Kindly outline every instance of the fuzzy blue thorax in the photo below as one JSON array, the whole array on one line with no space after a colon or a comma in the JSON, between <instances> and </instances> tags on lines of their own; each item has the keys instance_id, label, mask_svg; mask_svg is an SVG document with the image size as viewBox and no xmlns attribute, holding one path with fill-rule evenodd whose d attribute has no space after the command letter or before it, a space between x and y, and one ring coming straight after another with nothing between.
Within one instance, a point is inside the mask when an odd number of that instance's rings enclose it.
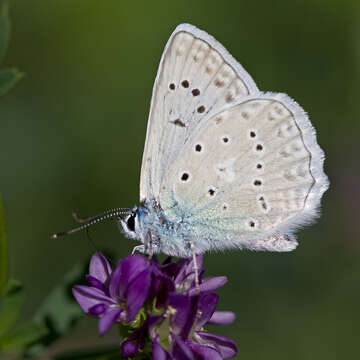
<instances>
[{"instance_id":1,"label":"fuzzy blue thorax","mask_svg":"<svg viewBox=\"0 0 360 360\"><path fill-rule=\"evenodd\" d=\"M177 217L170 220L159 206L155 206L153 202L147 201L141 206L133 208L133 212L136 214L135 221L135 228L136 238L146 245L147 237L151 232L152 240L152 245L154 253L161 252L170 255L181 257L189 257L192 255L189 241L186 237L186 234L189 234L191 230L191 224L183 217Z\"/></svg>"}]
</instances>

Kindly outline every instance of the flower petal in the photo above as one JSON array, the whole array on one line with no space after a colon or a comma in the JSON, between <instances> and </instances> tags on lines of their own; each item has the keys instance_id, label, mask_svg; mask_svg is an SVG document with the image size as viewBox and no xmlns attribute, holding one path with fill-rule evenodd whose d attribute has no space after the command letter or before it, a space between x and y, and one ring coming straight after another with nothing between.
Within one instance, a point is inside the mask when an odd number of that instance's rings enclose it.
<instances>
[{"instance_id":1,"label":"flower petal","mask_svg":"<svg viewBox=\"0 0 360 360\"><path fill-rule=\"evenodd\" d=\"M163 307L167 300L169 293L175 291L175 285L172 279L165 275L160 272L156 267L152 267L153 273L151 284L149 291L148 298L149 302L152 302L156 296L156 307L159 308Z\"/></svg>"},{"instance_id":2,"label":"flower petal","mask_svg":"<svg viewBox=\"0 0 360 360\"><path fill-rule=\"evenodd\" d=\"M175 277L175 283L177 284L182 283L184 279L186 276L186 270L190 260L188 259L182 259L177 262L177 263L179 267L177 273Z\"/></svg>"},{"instance_id":3,"label":"flower petal","mask_svg":"<svg viewBox=\"0 0 360 360\"><path fill-rule=\"evenodd\" d=\"M110 283L109 290L111 297L124 299L126 295L127 288L134 278L147 267L150 266L148 262L145 258L140 255L129 255L123 261L119 261L111 277Z\"/></svg>"},{"instance_id":4,"label":"flower petal","mask_svg":"<svg viewBox=\"0 0 360 360\"><path fill-rule=\"evenodd\" d=\"M216 308L219 298L218 294L212 293L206 293L200 295L199 304L199 310L201 314L201 315L197 321L196 326L196 330L201 330L201 329L209 320L212 316Z\"/></svg>"},{"instance_id":5,"label":"flower petal","mask_svg":"<svg viewBox=\"0 0 360 360\"><path fill-rule=\"evenodd\" d=\"M134 343L132 340L128 339L129 340L125 340L121 345L122 356L125 358L132 357L136 356L138 352L139 348L139 344L138 343Z\"/></svg>"},{"instance_id":6,"label":"flower petal","mask_svg":"<svg viewBox=\"0 0 360 360\"><path fill-rule=\"evenodd\" d=\"M155 339L156 335L156 333L154 330L155 326L161 321L163 320L163 316L159 315L151 315L153 314L149 311L147 311L147 318L144 323L142 327L146 327L146 333L149 335L151 339Z\"/></svg>"},{"instance_id":7,"label":"flower petal","mask_svg":"<svg viewBox=\"0 0 360 360\"><path fill-rule=\"evenodd\" d=\"M128 287L126 299L128 317L128 321L134 320L136 315L143 305L147 297L149 291L151 280L151 275L152 271L151 267L149 267L143 271L132 281Z\"/></svg>"},{"instance_id":8,"label":"flower petal","mask_svg":"<svg viewBox=\"0 0 360 360\"><path fill-rule=\"evenodd\" d=\"M105 285L100 281L91 275L86 275L85 277L87 282L88 282L91 287L95 287L101 290L105 293L106 289Z\"/></svg>"},{"instance_id":9,"label":"flower petal","mask_svg":"<svg viewBox=\"0 0 360 360\"><path fill-rule=\"evenodd\" d=\"M119 295L119 289L120 285L122 268L121 266L122 260L119 260L114 270L111 275L109 285L109 293L111 297L115 299L120 298Z\"/></svg>"},{"instance_id":10,"label":"flower petal","mask_svg":"<svg viewBox=\"0 0 360 360\"><path fill-rule=\"evenodd\" d=\"M97 317L101 315L106 311L107 307L106 305L101 303L101 304L94 305L94 306L89 309L89 314Z\"/></svg>"},{"instance_id":11,"label":"flower petal","mask_svg":"<svg viewBox=\"0 0 360 360\"><path fill-rule=\"evenodd\" d=\"M153 340L152 345L152 359L161 360L171 360L172 358L172 357L167 350L164 349L161 345L159 340L159 336L157 335L155 339Z\"/></svg>"},{"instance_id":12,"label":"flower petal","mask_svg":"<svg viewBox=\"0 0 360 360\"><path fill-rule=\"evenodd\" d=\"M182 328L187 320L189 311L190 309L190 297L186 295L174 293L169 295L169 306L170 306L176 310L176 312L172 317L172 321L176 328L182 329ZM178 334L178 332L175 333Z\"/></svg>"},{"instance_id":13,"label":"flower petal","mask_svg":"<svg viewBox=\"0 0 360 360\"><path fill-rule=\"evenodd\" d=\"M169 294L169 306L176 310L175 314L171 318L171 325L175 334L183 339L187 338L191 330L195 320L198 308L198 298L180 294Z\"/></svg>"},{"instance_id":14,"label":"flower petal","mask_svg":"<svg viewBox=\"0 0 360 360\"><path fill-rule=\"evenodd\" d=\"M189 346L183 341L175 335L173 335L174 342L172 350L172 354L176 360L193 360L194 358L193 354Z\"/></svg>"},{"instance_id":15,"label":"flower petal","mask_svg":"<svg viewBox=\"0 0 360 360\"><path fill-rule=\"evenodd\" d=\"M132 332L128 339L123 342L121 346L123 357L126 358L135 356L141 348L142 350L146 344L146 340L148 339L148 335L152 336L151 335L152 330L159 320L163 319L159 316L151 316L151 312L148 312L148 316L142 325L138 328Z\"/></svg>"},{"instance_id":16,"label":"flower petal","mask_svg":"<svg viewBox=\"0 0 360 360\"><path fill-rule=\"evenodd\" d=\"M222 360L223 358L219 352L214 348L206 345L201 345L191 340L189 340L185 343L187 343L191 349L198 360L209 360L207 359L216 360Z\"/></svg>"},{"instance_id":17,"label":"flower petal","mask_svg":"<svg viewBox=\"0 0 360 360\"><path fill-rule=\"evenodd\" d=\"M230 339L223 336L209 333L205 332L195 331L195 338L198 343L202 345L207 345L216 348L221 355L223 359L227 359L233 357L237 354L237 346L234 341Z\"/></svg>"},{"instance_id":18,"label":"flower petal","mask_svg":"<svg viewBox=\"0 0 360 360\"><path fill-rule=\"evenodd\" d=\"M195 272L194 267L194 262L192 257L191 259L188 263L186 267L186 275L190 274L191 273ZM196 256L197 266L199 271L199 273L202 268L203 262L203 255L198 255Z\"/></svg>"},{"instance_id":19,"label":"flower petal","mask_svg":"<svg viewBox=\"0 0 360 360\"><path fill-rule=\"evenodd\" d=\"M105 283L109 280L112 270L110 265L106 258L99 252L96 252L92 257L90 262L89 271L90 275L95 278L99 280L100 282Z\"/></svg>"},{"instance_id":20,"label":"flower petal","mask_svg":"<svg viewBox=\"0 0 360 360\"><path fill-rule=\"evenodd\" d=\"M110 328L114 322L116 322L119 316L124 310L125 309L115 308L108 308L104 315L100 318L98 326L99 334L99 336L103 336Z\"/></svg>"},{"instance_id":21,"label":"flower petal","mask_svg":"<svg viewBox=\"0 0 360 360\"><path fill-rule=\"evenodd\" d=\"M179 261L178 264L180 267L177 274L176 275L175 280L175 284L178 285L182 285L181 287L186 290L189 288L194 281L195 277L194 263L192 258L188 258L190 259L184 259ZM201 255L197 255L197 264L199 271L199 277L200 279L202 273L203 273L202 265L203 261L203 256Z\"/></svg>"},{"instance_id":22,"label":"flower petal","mask_svg":"<svg viewBox=\"0 0 360 360\"><path fill-rule=\"evenodd\" d=\"M170 277L175 278L178 273L180 269L180 266L177 264L179 263L168 263L161 266L161 268L162 273L163 273Z\"/></svg>"},{"instance_id":23,"label":"flower petal","mask_svg":"<svg viewBox=\"0 0 360 360\"><path fill-rule=\"evenodd\" d=\"M236 317L234 313L229 311L215 311L208 322L208 323L220 325L226 325L232 323L235 319Z\"/></svg>"},{"instance_id":24,"label":"flower petal","mask_svg":"<svg viewBox=\"0 0 360 360\"><path fill-rule=\"evenodd\" d=\"M114 304L115 302L110 298L104 294L104 292L96 288L81 285L77 285L72 288L73 295L77 301L84 312L88 313L90 308L97 304L102 303L106 305Z\"/></svg>"},{"instance_id":25,"label":"flower petal","mask_svg":"<svg viewBox=\"0 0 360 360\"><path fill-rule=\"evenodd\" d=\"M219 276L217 277L210 277L204 280L200 285L200 292L209 292L214 291L223 286L227 281L227 277L225 276ZM189 290L189 295L192 296L196 294L196 292L197 294L195 286L193 288Z\"/></svg>"}]
</instances>

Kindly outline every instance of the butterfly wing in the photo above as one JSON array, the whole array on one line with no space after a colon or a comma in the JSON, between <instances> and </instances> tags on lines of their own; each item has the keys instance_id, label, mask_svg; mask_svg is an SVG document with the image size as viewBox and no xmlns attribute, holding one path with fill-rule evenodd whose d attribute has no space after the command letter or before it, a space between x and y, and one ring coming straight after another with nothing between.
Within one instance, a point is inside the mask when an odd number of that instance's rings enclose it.
<instances>
[{"instance_id":1,"label":"butterfly wing","mask_svg":"<svg viewBox=\"0 0 360 360\"><path fill-rule=\"evenodd\" d=\"M305 224L315 217L323 192L328 188L328 180L323 171L323 153L317 143L314 130L304 110L285 94L257 94L224 109L201 124L185 143L175 163L167 169L160 193L160 203L166 214L170 219L190 224L191 230L187 235L192 236L197 250L203 252L210 249L219 249L235 247L259 250L288 251L294 249L297 243L291 235L297 227Z\"/></svg>"},{"instance_id":2,"label":"butterfly wing","mask_svg":"<svg viewBox=\"0 0 360 360\"><path fill-rule=\"evenodd\" d=\"M200 124L207 118L220 111L223 107L249 95L258 93L258 89L250 76L234 58L227 52L225 48L212 37L206 33L189 24L182 24L177 27L171 36L163 53L154 86L142 164L140 184L140 201L153 199L158 200L165 173L170 165L177 159L186 140L195 129Z\"/></svg>"}]
</instances>

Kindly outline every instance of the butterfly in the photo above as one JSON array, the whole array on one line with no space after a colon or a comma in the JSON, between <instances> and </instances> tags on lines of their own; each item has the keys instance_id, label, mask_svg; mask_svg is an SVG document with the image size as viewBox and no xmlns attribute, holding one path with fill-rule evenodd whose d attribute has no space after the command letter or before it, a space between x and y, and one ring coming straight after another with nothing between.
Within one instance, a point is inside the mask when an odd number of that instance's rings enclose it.
<instances>
[{"instance_id":1,"label":"butterfly","mask_svg":"<svg viewBox=\"0 0 360 360\"><path fill-rule=\"evenodd\" d=\"M321 198L330 184L323 170L324 154L317 142L314 128L304 110L293 100L285 94L260 91L251 77L220 43L207 33L189 24L181 24L172 33L163 52L153 89L140 177L140 205L131 209L113 209L101 215L83 220L86 224L70 232L77 231L105 218L117 217L119 226L126 236L141 242L135 249L144 252L164 253L172 256L187 257L211 250L244 249L282 252L295 250L297 243L294 234L296 229L311 222L317 216ZM58 233L55 238L66 233Z\"/></svg>"}]
</instances>

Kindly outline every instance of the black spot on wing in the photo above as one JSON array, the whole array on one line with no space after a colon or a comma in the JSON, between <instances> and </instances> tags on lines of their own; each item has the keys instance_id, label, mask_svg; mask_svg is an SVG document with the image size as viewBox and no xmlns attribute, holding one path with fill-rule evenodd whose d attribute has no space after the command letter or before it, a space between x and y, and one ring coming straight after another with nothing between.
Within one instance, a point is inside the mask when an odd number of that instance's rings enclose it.
<instances>
[{"instance_id":1,"label":"black spot on wing","mask_svg":"<svg viewBox=\"0 0 360 360\"><path fill-rule=\"evenodd\" d=\"M177 126L184 128L186 127L185 123L180 120L181 119L175 119L177 120L173 120L169 122Z\"/></svg>"}]
</instances>

